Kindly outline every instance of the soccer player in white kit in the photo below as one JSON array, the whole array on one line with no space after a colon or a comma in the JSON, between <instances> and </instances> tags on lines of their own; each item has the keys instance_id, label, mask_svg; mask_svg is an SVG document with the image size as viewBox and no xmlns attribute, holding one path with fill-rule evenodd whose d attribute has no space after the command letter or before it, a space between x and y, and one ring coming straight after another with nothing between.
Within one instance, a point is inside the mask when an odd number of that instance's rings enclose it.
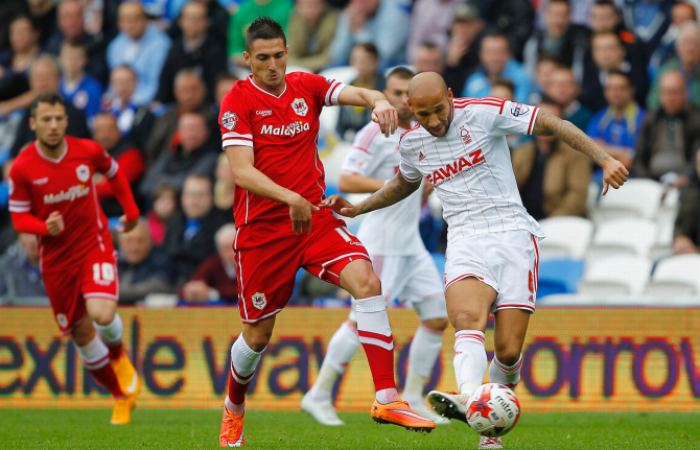
<instances>
[{"instance_id":1,"label":"soccer player in white kit","mask_svg":"<svg viewBox=\"0 0 700 450\"><path fill-rule=\"evenodd\" d=\"M443 205L444 217L449 227L445 274L446 301L449 319L456 331L454 365L459 394L454 395L433 391L428 398L438 413L466 422L466 403L469 396L482 382L486 370L485 331L489 313L495 314L495 355L489 369L490 381L514 387L519 382L522 363L521 352L530 317L534 311L537 288L538 240L544 237L543 231L522 205L512 169L506 135L519 134L555 136L573 148L591 157L604 171L604 195L610 185L617 190L626 181L628 172L620 162L611 157L583 132L572 124L531 106L492 97L455 99L439 74L430 72L416 75L409 85L409 104L420 124L402 135L400 146L401 161L399 172L384 187L356 206L339 196L332 196L321 204L344 216L352 217L390 206L409 196L420 187L423 176L432 182ZM482 437L480 448L502 448L502 439Z\"/></svg>"},{"instance_id":2,"label":"soccer player in white kit","mask_svg":"<svg viewBox=\"0 0 700 450\"><path fill-rule=\"evenodd\" d=\"M421 239L418 226L424 189L418 189L403 202L389 208L369 214L361 223L357 236L365 246L372 260L374 269L381 281L384 300L388 302L396 298L413 306L421 319L421 323L413 338L409 352L408 372L402 397L415 412L439 424L449 423L448 419L442 417L426 406L423 396L423 389L441 350L443 333L448 324L443 283L433 260ZM339 187L341 191L353 193L374 193L396 174L400 163L399 148L400 135L411 128L414 116L408 105L408 86L415 73L405 68L397 68L388 75L384 92L391 104L398 110L399 130L387 138L380 131L379 125L371 122L358 132L342 167ZM341 325L329 342L327 353L314 385L304 397L300 406L322 424L332 426L344 424L338 417L332 403L331 392L335 382L342 374L360 345L353 307L347 321Z\"/></svg>"}]
</instances>

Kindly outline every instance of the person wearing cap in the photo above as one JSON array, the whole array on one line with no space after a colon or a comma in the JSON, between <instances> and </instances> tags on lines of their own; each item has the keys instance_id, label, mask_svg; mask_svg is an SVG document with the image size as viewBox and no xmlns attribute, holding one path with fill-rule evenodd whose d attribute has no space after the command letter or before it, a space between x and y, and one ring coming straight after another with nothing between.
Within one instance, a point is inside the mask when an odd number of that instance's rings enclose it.
<instances>
[{"instance_id":1,"label":"person wearing cap","mask_svg":"<svg viewBox=\"0 0 700 450\"><path fill-rule=\"evenodd\" d=\"M409 38L407 49L408 61L415 65L415 59L418 48L425 42L429 42L433 44L443 51L446 49L449 39L448 34L453 21L456 8L465 1L463 0L418 0L414 3L411 21L411 34Z\"/></svg>"},{"instance_id":2,"label":"person wearing cap","mask_svg":"<svg viewBox=\"0 0 700 450\"><path fill-rule=\"evenodd\" d=\"M467 79L479 65L479 58L478 54L480 35L484 28L484 23L480 16L480 12L477 6L467 3L462 3L456 7L450 30L450 38L445 51L446 67L443 75L447 86L457 93L461 91Z\"/></svg>"}]
</instances>

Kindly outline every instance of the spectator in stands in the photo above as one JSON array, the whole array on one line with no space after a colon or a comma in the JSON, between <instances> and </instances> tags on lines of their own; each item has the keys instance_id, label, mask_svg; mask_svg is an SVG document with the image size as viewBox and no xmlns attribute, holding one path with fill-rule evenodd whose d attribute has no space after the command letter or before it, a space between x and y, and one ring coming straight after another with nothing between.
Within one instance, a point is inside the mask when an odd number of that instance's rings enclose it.
<instances>
[{"instance_id":1,"label":"spectator in stands","mask_svg":"<svg viewBox=\"0 0 700 450\"><path fill-rule=\"evenodd\" d=\"M48 91L59 91L60 72L58 64L53 56L46 55L42 55L35 60L30 69L30 92L36 93L36 95ZM70 103L66 103L66 110L68 121L66 135L79 138L88 138L90 134L84 114ZM11 151L12 158L15 158L26 145L36 139L35 133L30 129L29 122L29 105L24 110L23 118L20 122Z\"/></svg>"},{"instance_id":2,"label":"spectator in stands","mask_svg":"<svg viewBox=\"0 0 700 450\"><path fill-rule=\"evenodd\" d=\"M173 187L167 186L160 186L152 193L151 197L153 201L153 208L147 214L148 228L155 246L161 246L165 237L166 229L166 223L179 211L178 193Z\"/></svg>"},{"instance_id":3,"label":"spectator in stands","mask_svg":"<svg viewBox=\"0 0 700 450\"><path fill-rule=\"evenodd\" d=\"M236 304L238 297L238 287L235 254L232 244L236 236L236 227L232 224L226 224L221 227L214 236L218 254L210 256L201 263L192 277L180 290L181 304L206 304L213 305Z\"/></svg>"},{"instance_id":4,"label":"spectator in stands","mask_svg":"<svg viewBox=\"0 0 700 450\"><path fill-rule=\"evenodd\" d=\"M670 22L670 10L677 0L657 0L653 1L645 0L625 0L623 8L623 16L626 28L634 33L641 41L645 43L650 53L656 49L669 26Z\"/></svg>"},{"instance_id":5,"label":"spectator in stands","mask_svg":"<svg viewBox=\"0 0 700 450\"><path fill-rule=\"evenodd\" d=\"M174 264L176 285L181 286L193 276L197 268L205 259L218 253L214 237L215 232L223 226L227 221L221 212L213 207L212 185L209 177L201 175L190 175L185 181L181 198L182 212L178 213L168 221L163 247L170 256Z\"/></svg>"},{"instance_id":6,"label":"spectator in stands","mask_svg":"<svg viewBox=\"0 0 700 450\"><path fill-rule=\"evenodd\" d=\"M464 3L464 0L417 0L413 5L411 21L411 32L408 43L407 51L408 61L415 65L416 52L423 42L430 42L437 46L437 48L443 52L446 50L448 41L448 34L451 28L456 9L459 5Z\"/></svg>"},{"instance_id":7,"label":"spectator in stands","mask_svg":"<svg viewBox=\"0 0 700 450\"><path fill-rule=\"evenodd\" d=\"M0 2L0 50L8 49L11 45L10 43L9 32L10 24L18 17L22 15L25 5L20 2Z\"/></svg>"},{"instance_id":8,"label":"spectator in stands","mask_svg":"<svg viewBox=\"0 0 700 450\"><path fill-rule=\"evenodd\" d=\"M682 184L682 176L687 174L694 153L700 146L700 108L687 101L686 90L686 85L683 75L677 71L668 71L661 75L659 85L660 107L649 111L642 125L641 130L637 143L634 164L634 174L639 177L651 178L657 180L662 180L670 184Z\"/></svg>"},{"instance_id":9,"label":"spectator in stands","mask_svg":"<svg viewBox=\"0 0 700 450\"><path fill-rule=\"evenodd\" d=\"M492 88L490 94L490 96L498 97L514 101L514 96L515 88L512 81L504 79L495 79L491 81ZM506 136L509 148L512 149L519 147L529 138L531 137L520 134L512 134Z\"/></svg>"},{"instance_id":10,"label":"spectator in stands","mask_svg":"<svg viewBox=\"0 0 700 450\"><path fill-rule=\"evenodd\" d=\"M408 11L402 0L351 0L348 6L340 16L335 36L331 49L332 65L347 65L351 57L351 52L358 44L371 43L377 48L380 62L383 69L406 61L405 51L410 32L410 19Z\"/></svg>"},{"instance_id":11,"label":"spectator in stands","mask_svg":"<svg viewBox=\"0 0 700 450\"><path fill-rule=\"evenodd\" d=\"M414 66L417 73L424 72L435 72L441 74L444 72L446 66L443 52L437 45L427 42L420 45L415 51Z\"/></svg>"},{"instance_id":12,"label":"spectator in stands","mask_svg":"<svg viewBox=\"0 0 700 450\"><path fill-rule=\"evenodd\" d=\"M139 148L144 148L156 120L155 116L149 110L147 105L137 106L133 100L138 80L135 71L127 66L120 66L113 69L110 76L110 88L103 109L107 110L117 118L117 123L122 136L129 139Z\"/></svg>"},{"instance_id":13,"label":"spectator in stands","mask_svg":"<svg viewBox=\"0 0 700 450\"><path fill-rule=\"evenodd\" d=\"M484 27L484 23L480 17L480 13L477 7L469 3L462 3L456 9L450 31L450 38L446 50L446 68L444 74L446 85L452 89L455 94L461 92L469 75L473 73L479 65L478 50L480 46L479 37Z\"/></svg>"},{"instance_id":14,"label":"spectator in stands","mask_svg":"<svg viewBox=\"0 0 700 450\"><path fill-rule=\"evenodd\" d=\"M215 173L214 198L214 203L217 208L225 213L229 217L233 217L233 207L235 183L228 159L226 153L221 152L218 159L218 162Z\"/></svg>"},{"instance_id":15,"label":"spectator in stands","mask_svg":"<svg viewBox=\"0 0 700 450\"><path fill-rule=\"evenodd\" d=\"M561 64L568 67L578 66L582 71L584 53L586 45L587 33L583 27L571 23L571 10L569 0L549 0L546 7L545 20L546 27L542 29L536 29L525 45L523 60L525 69L533 79L537 75L536 70L539 58L543 55L548 55Z\"/></svg>"},{"instance_id":16,"label":"spectator in stands","mask_svg":"<svg viewBox=\"0 0 700 450\"><path fill-rule=\"evenodd\" d=\"M214 125L215 119L211 111L205 104L206 88L203 81L196 71L191 69L183 69L176 75L174 83L174 92L176 103L169 108L163 115L157 118L151 134L145 146L145 153L149 163L154 162L165 150L174 150L179 143L176 133L180 116L189 112L196 112L205 116L210 123L210 130L216 128L217 132L219 127Z\"/></svg>"},{"instance_id":17,"label":"spectator in stands","mask_svg":"<svg viewBox=\"0 0 700 450\"><path fill-rule=\"evenodd\" d=\"M230 20L230 15L226 8L238 7L238 1L234 1L200 0L194 0L205 5L207 9L207 17L209 21L208 33L215 41L223 44L227 41L229 24ZM174 21L168 31L168 33L173 41L177 40L182 35L182 30L179 25L179 16L178 20ZM181 14L180 10L177 14Z\"/></svg>"},{"instance_id":18,"label":"spectator in stands","mask_svg":"<svg viewBox=\"0 0 700 450\"><path fill-rule=\"evenodd\" d=\"M580 94L580 90L579 86L576 82L573 71L569 68L560 66L552 73L549 86L545 93L562 106L564 118L583 130L587 128L589 122L593 116L592 112L583 106L577 99Z\"/></svg>"},{"instance_id":19,"label":"spectator in stands","mask_svg":"<svg viewBox=\"0 0 700 450\"><path fill-rule=\"evenodd\" d=\"M13 112L27 106L38 93L29 93L29 68L40 52L39 39L39 32L27 16L20 16L12 21L9 28L10 48L0 53L0 117L4 117Z\"/></svg>"},{"instance_id":20,"label":"spectator in stands","mask_svg":"<svg viewBox=\"0 0 700 450\"><path fill-rule=\"evenodd\" d=\"M551 80L552 75L559 65L556 58L545 54L540 56L537 62L534 80L534 86L529 98L528 103L533 105L539 103L544 93L548 90Z\"/></svg>"},{"instance_id":21,"label":"spectator in stands","mask_svg":"<svg viewBox=\"0 0 700 450\"><path fill-rule=\"evenodd\" d=\"M31 234L19 233L18 242L7 250L0 259L0 297L8 295L19 300L11 302L16 305L22 305L21 298L34 297L46 297L44 305L49 306L48 299L41 275L37 237ZM37 304L34 300L31 304Z\"/></svg>"},{"instance_id":22,"label":"spectator in stands","mask_svg":"<svg viewBox=\"0 0 700 450\"><path fill-rule=\"evenodd\" d=\"M317 73L331 62L330 50L337 26L339 14L337 10L329 7L325 0L297 0L289 20L287 36L289 51L287 64L291 66L301 66Z\"/></svg>"},{"instance_id":23,"label":"spectator in stands","mask_svg":"<svg viewBox=\"0 0 700 450\"><path fill-rule=\"evenodd\" d=\"M209 21L207 17L207 6L200 2L189 2L183 6L179 21L182 31L182 35L173 44L166 59L160 78L159 86L155 101L162 104L167 104L174 101L174 82L176 74L184 68L190 68L199 72L206 85L209 96L207 100L210 104L214 98L216 76L227 71L226 52L224 47L208 35Z\"/></svg>"},{"instance_id":24,"label":"spectator in stands","mask_svg":"<svg viewBox=\"0 0 700 450\"><path fill-rule=\"evenodd\" d=\"M695 166L690 176L689 182L682 192L680 202L679 209L674 229L673 254L677 255L682 254L695 254L700 253L700 149L695 154Z\"/></svg>"},{"instance_id":25,"label":"spectator in stands","mask_svg":"<svg viewBox=\"0 0 700 450\"><path fill-rule=\"evenodd\" d=\"M687 99L694 104L700 106L700 26L695 22L688 22L681 26L676 44L677 57L673 58L662 65L657 72L655 79L647 99L647 104L649 108L657 108L660 102L659 95L659 80L667 71L679 71L684 77L685 83L688 88L686 91Z\"/></svg>"},{"instance_id":26,"label":"spectator in stands","mask_svg":"<svg viewBox=\"0 0 700 450\"><path fill-rule=\"evenodd\" d=\"M71 102L75 107L83 112L89 124L100 110L101 106L102 87L98 81L84 71L88 63L86 48L81 44L74 44L67 41L62 44L60 54L59 61L63 75L60 81L60 92L62 96L67 102Z\"/></svg>"},{"instance_id":27,"label":"spectator in stands","mask_svg":"<svg viewBox=\"0 0 700 450\"><path fill-rule=\"evenodd\" d=\"M379 59L379 54L377 48L371 43L364 43L355 45L352 51L350 64L357 69L358 75L356 79L352 81L351 85L359 87L381 91L384 87L384 78L378 73ZM337 127L338 134L343 138L351 140L354 133L366 125L371 119L371 111L365 108L350 106L341 106Z\"/></svg>"},{"instance_id":28,"label":"spectator in stands","mask_svg":"<svg viewBox=\"0 0 700 450\"><path fill-rule=\"evenodd\" d=\"M212 177L217 163L217 148L208 145L209 131L206 118L198 113L190 112L184 114L179 118L178 131L180 142L174 151L164 151L149 169L140 185L140 190L143 195L148 195L157 187L161 185L171 186L178 190L182 189L185 179L190 175L195 174L206 175Z\"/></svg>"},{"instance_id":29,"label":"spectator in stands","mask_svg":"<svg viewBox=\"0 0 700 450\"><path fill-rule=\"evenodd\" d=\"M592 111L598 111L604 109L607 105L604 93L604 88L607 83L608 73L612 71L618 71L628 74L635 88L635 100L641 105L645 105L648 88L648 84L645 67L634 67L625 57L625 49L617 34L613 32L602 32L592 36L592 55L594 64L586 69L583 81L581 102Z\"/></svg>"},{"instance_id":30,"label":"spectator in stands","mask_svg":"<svg viewBox=\"0 0 700 450\"><path fill-rule=\"evenodd\" d=\"M241 67L246 67L243 55L245 49L245 39L247 28L254 20L260 16L267 16L277 21L286 32L288 22L293 5L293 3L287 0L245 0L241 2L239 10L235 14L231 15L228 34L227 56L235 64Z\"/></svg>"},{"instance_id":31,"label":"spectator in stands","mask_svg":"<svg viewBox=\"0 0 700 450\"><path fill-rule=\"evenodd\" d=\"M622 72L610 71L608 75L608 80L605 89L605 97L609 107L596 113L590 122L586 133L592 138L613 157L622 163L631 170L637 138L641 129L645 111L634 100L634 87L628 75Z\"/></svg>"},{"instance_id":32,"label":"spectator in stands","mask_svg":"<svg viewBox=\"0 0 700 450\"><path fill-rule=\"evenodd\" d=\"M147 104L153 101L158 89L158 83L164 63L171 45L170 38L153 24L150 24L142 5L136 2L122 2L119 7L118 18L119 34L109 45L107 51L107 60L110 70L123 65L128 65L136 72L138 84L132 101L137 105Z\"/></svg>"},{"instance_id":33,"label":"spectator in stands","mask_svg":"<svg viewBox=\"0 0 700 450\"><path fill-rule=\"evenodd\" d=\"M221 102L226 93L230 91L235 83L238 79L234 76L226 72L217 77L215 90L214 103L211 108L214 117L218 118L220 109Z\"/></svg>"},{"instance_id":34,"label":"spectator in stands","mask_svg":"<svg viewBox=\"0 0 700 450\"><path fill-rule=\"evenodd\" d=\"M86 32L84 18L85 10L79 0L67 0L59 3L57 20L58 32L53 35L46 46L45 51L58 57L62 45L66 42L76 45L81 45L85 47L87 56L87 62L86 71L103 85L107 85L109 73L107 69L104 40L101 35L97 36Z\"/></svg>"},{"instance_id":35,"label":"spectator in stands","mask_svg":"<svg viewBox=\"0 0 700 450\"><path fill-rule=\"evenodd\" d=\"M115 116L107 112L103 112L95 116L93 130L93 139L105 149L116 161L131 185L132 191L137 194L138 184L146 170L146 162L142 151L138 148L128 139L122 137ZM95 190L103 210L108 217L122 216L123 211L113 192L110 183L100 173L94 175Z\"/></svg>"},{"instance_id":36,"label":"spectator in stands","mask_svg":"<svg viewBox=\"0 0 700 450\"><path fill-rule=\"evenodd\" d=\"M509 48L516 60L522 61L524 46L534 29L534 11L529 0L488 0L486 1L481 1L482 8L481 13L485 22L494 26L507 37L509 44Z\"/></svg>"},{"instance_id":37,"label":"spectator in stands","mask_svg":"<svg viewBox=\"0 0 700 450\"><path fill-rule=\"evenodd\" d=\"M28 14L31 19L40 33L40 43L42 47L47 43L51 36L57 33L57 13L55 3L51 0L27 0Z\"/></svg>"},{"instance_id":38,"label":"spectator in stands","mask_svg":"<svg viewBox=\"0 0 700 450\"><path fill-rule=\"evenodd\" d=\"M147 295L157 293L175 293L172 284L172 278L173 274L171 262L166 252L154 246L145 220L141 219L135 228L127 233L119 234L119 257L117 262L119 274L119 301L121 305L128 304L132 305L143 300Z\"/></svg>"},{"instance_id":39,"label":"spectator in stands","mask_svg":"<svg viewBox=\"0 0 700 450\"><path fill-rule=\"evenodd\" d=\"M529 213L537 220L557 216L586 216L586 202L591 171L591 161L584 155L552 136L537 136L520 147L513 150L511 155L514 173L523 203ZM561 118L563 114L560 106L552 99L545 96L539 106L541 110Z\"/></svg>"},{"instance_id":40,"label":"spectator in stands","mask_svg":"<svg viewBox=\"0 0 700 450\"><path fill-rule=\"evenodd\" d=\"M661 39L660 43L650 57L649 68L651 74L655 75L659 67L668 60L677 56L675 48L680 28L684 23L689 22L697 23L697 15L694 7L687 3L678 3L671 8L671 24L666 32Z\"/></svg>"},{"instance_id":41,"label":"spectator in stands","mask_svg":"<svg viewBox=\"0 0 700 450\"><path fill-rule=\"evenodd\" d=\"M486 97L491 89L490 78L503 78L511 80L515 86L515 97L517 102L526 104L532 91L532 81L521 64L514 60L511 53L508 40L504 34L494 31L490 31L485 34L481 42L481 48L479 54L481 64L475 73L468 78L463 91L463 97Z\"/></svg>"}]
</instances>

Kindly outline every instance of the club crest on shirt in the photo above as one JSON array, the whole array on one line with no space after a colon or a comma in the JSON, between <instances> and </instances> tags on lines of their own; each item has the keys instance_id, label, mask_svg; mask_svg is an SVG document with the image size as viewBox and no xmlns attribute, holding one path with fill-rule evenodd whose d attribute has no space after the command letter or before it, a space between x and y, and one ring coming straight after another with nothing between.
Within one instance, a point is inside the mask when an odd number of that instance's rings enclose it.
<instances>
[{"instance_id":1,"label":"club crest on shirt","mask_svg":"<svg viewBox=\"0 0 700 450\"><path fill-rule=\"evenodd\" d=\"M89 167L83 164L79 166L76 169L77 178L82 182L87 182L90 177L90 172Z\"/></svg>"},{"instance_id":2,"label":"club crest on shirt","mask_svg":"<svg viewBox=\"0 0 700 450\"><path fill-rule=\"evenodd\" d=\"M514 117L518 117L518 116L527 114L529 111L529 107L520 103L512 103L511 106L511 113Z\"/></svg>"},{"instance_id":3,"label":"club crest on shirt","mask_svg":"<svg viewBox=\"0 0 700 450\"><path fill-rule=\"evenodd\" d=\"M296 114L301 116L305 116L308 112L308 106L304 99L302 98L295 98L291 105Z\"/></svg>"},{"instance_id":4,"label":"club crest on shirt","mask_svg":"<svg viewBox=\"0 0 700 450\"><path fill-rule=\"evenodd\" d=\"M60 313L56 315L56 319L61 328L65 328L67 326L68 322L67 317L62 313Z\"/></svg>"},{"instance_id":5,"label":"club crest on shirt","mask_svg":"<svg viewBox=\"0 0 700 450\"><path fill-rule=\"evenodd\" d=\"M232 131L235 127L238 120L238 118L236 114L229 111L227 111L222 115L221 122L224 127L230 131Z\"/></svg>"},{"instance_id":6,"label":"club crest on shirt","mask_svg":"<svg viewBox=\"0 0 700 450\"><path fill-rule=\"evenodd\" d=\"M261 310L266 306L267 302L265 294L263 293L256 292L251 298L254 307Z\"/></svg>"},{"instance_id":7,"label":"club crest on shirt","mask_svg":"<svg viewBox=\"0 0 700 450\"><path fill-rule=\"evenodd\" d=\"M464 144L468 144L472 142L472 139L468 130L463 126L461 127L460 128L460 135L464 143Z\"/></svg>"}]
</instances>

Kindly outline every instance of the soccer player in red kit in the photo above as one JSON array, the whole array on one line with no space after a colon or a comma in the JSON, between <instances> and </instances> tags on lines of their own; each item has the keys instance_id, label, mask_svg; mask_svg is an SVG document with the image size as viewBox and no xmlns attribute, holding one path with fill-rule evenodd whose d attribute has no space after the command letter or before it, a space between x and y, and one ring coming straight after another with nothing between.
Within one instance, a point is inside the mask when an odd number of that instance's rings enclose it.
<instances>
[{"instance_id":1,"label":"soccer player in red kit","mask_svg":"<svg viewBox=\"0 0 700 450\"><path fill-rule=\"evenodd\" d=\"M63 334L70 334L85 365L97 382L106 387L116 400L111 420L113 424L129 424L140 385L137 373L122 348L122 322L116 311L118 299L118 279L116 269L116 256L106 218L99 205L92 176L99 172L107 178L125 212L118 231L127 232L135 226L139 217L139 211L134 201L127 178L120 170L116 162L94 141L64 136L68 122L63 98L56 92L47 92L40 95L31 106L30 127L36 132L37 140L29 145L13 162L9 177L9 208L16 231L38 235L40 246L40 267L44 283L57 322Z\"/></svg>"},{"instance_id":2,"label":"soccer player in red kit","mask_svg":"<svg viewBox=\"0 0 700 450\"><path fill-rule=\"evenodd\" d=\"M296 72L285 75L288 48L282 27L269 17L255 19L247 30L245 59L252 72L246 79L238 81L222 101L220 119L223 143L235 179L234 216L238 230L233 246L236 253L239 285L239 310L243 323L243 331L232 347L228 395L225 401L219 445L226 447L244 446L243 428L246 390L274 328L276 316L284 307L292 294L296 272L302 267L319 278L345 288L356 300L358 335L367 355L375 386L376 398L370 412L376 422L396 424L412 430L431 431L436 424L415 413L398 397L394 377L393 339L379 280L374 273L365 248L329 210L316 207L325 197L324 168L318 156L319 115L323 106L352 105L373 109L373 118L387 135L394 132L398 124L397 112L382 93L354 87L316 75Z\"/></svg>"}]
</instances>

